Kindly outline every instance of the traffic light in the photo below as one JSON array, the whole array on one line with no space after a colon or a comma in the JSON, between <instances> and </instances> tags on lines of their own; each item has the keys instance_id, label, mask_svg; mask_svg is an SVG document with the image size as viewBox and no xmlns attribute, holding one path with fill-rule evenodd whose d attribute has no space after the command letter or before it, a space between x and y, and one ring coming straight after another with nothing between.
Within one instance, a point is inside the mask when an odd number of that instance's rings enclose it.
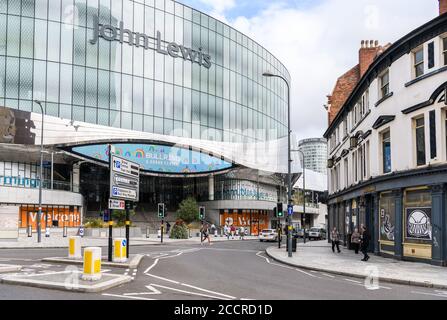
<instances>
[{"instance_id":1,"label":"traffic light","mask_svg":"<svg viewBox=\"0 0 447 320\"><path fill-rule=\"evenodd\" d=\"M205 218L205 207L199 207L199 218L200 220L204 220Z\"/></svg>"},{"instance_id":2,"label":"traffic light","mask_svg":"<svg viewBox=\"0 0 447 320\"><path fill-rule=\"evenodd\" d=\"M277 203L277 216L278 218L282 218L284 217L283 204L281 203Z\"/></svg>"},{"instance_id":3,"label":"traffic light","mask_svg":"<svg viewBox=\"0 0 447 320\"><path fill-rule=\"evenodd\" d=\"M164 218L165 216L165 204L163 203L159 203L158 206L158 217L160 218Z\"/></svg>"}]
</instances>

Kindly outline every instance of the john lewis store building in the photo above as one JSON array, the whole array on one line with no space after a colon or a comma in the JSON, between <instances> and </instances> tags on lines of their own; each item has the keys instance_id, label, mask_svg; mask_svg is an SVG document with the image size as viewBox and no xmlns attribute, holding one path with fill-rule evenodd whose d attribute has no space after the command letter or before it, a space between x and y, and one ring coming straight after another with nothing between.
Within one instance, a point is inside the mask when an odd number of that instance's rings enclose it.
<instances>
[{"instance_id":1,"label":"john lewis store building","mask_svg":"<svg viewBox=\"0 0 447 320\"><path fill-rule=\"evenodd\" d=\"M143 174L137 211L149 220L154 219L157 202L166 202L169 212L175 212L180 201L191 195L207 206L208 220L220 225L231 215L235 224L244 224L253 230L254 220L260 228L269 227L275 202L285 196L284 182L287 171L287 95L285 83L277 79L262 77L265 70L290 79L287 69L264 48L236 30L196 10L169 0L0 0L0 210L4 223L0 228L14 234L18 227L34 225L39 184L44 188L43 201L46 224L78 226L86 215L95 215L107 208L108 192L107 144L113 144L117 153L140 164ZM40 146L42 123L39 104L33 100L40 100L43 110L44 175L39 177Z\"/></svg>"}]
</instances>

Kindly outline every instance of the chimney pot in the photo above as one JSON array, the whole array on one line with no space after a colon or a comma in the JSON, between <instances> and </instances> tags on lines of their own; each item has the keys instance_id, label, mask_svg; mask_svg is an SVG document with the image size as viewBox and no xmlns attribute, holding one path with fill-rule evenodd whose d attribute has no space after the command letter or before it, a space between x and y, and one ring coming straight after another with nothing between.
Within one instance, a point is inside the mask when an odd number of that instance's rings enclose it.
<instances>
[{"instance_id":1,"label":"chimney pot","mask_svg":"<svg viewBox=\"0 0 447 320\"><path fill-rule=\"evenodd\" d=\"M443 15L443 14L447 13L447 0L439 0L439 15Z\"/></svg>"}]
</instances>

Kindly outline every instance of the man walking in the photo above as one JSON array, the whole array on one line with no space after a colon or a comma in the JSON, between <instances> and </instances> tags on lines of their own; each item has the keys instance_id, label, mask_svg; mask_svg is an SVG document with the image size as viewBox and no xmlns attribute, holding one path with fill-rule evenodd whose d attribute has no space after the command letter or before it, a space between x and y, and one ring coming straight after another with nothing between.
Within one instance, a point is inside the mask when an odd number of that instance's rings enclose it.
<instances>
[{"instance_id":1,"label":"man walking","mask_svg":"<svg viewBox=\"0 0 447 320\"><path fill-rule=\"evenodd\" d=\"M368 250L370 237L369 233L367 229L363 224L361 227L362 228L361 241L361 252L363 253L364 257L361 261L367 262L369 259Z\"/></svg>"},{"instance_id":2,"label":"man walking","mask_svg":"<svg viewBox=\"0 0 447 320\"><path fill-rule=\"evenodd\" d=\"M207 238L208 240L208 244L211 244L209 232L209 228L208 224L204 224L202 227L202 231L201 229L202 235L201 240L201 244L203 244L203 243Z\"/></svg>"},{"instance_id":3,"label":"man walking","mask_svg":"<svg viewBox=\"0 0 447 320\"><path fill-rule=\"evenodd\" d=\"M338 233L337 228L334 227L331 233L332 250L335 254L335 246L337 249L338 253L341 253L339 246L340 238L339 231Z\"/></svg>"}]
</instances>

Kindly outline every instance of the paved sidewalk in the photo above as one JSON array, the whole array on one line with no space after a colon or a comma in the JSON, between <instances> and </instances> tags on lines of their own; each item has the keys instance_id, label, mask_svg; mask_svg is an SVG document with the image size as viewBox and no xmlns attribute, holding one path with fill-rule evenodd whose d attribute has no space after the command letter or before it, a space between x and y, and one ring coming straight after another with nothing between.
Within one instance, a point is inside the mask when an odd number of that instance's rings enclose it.
<instances>
[{"instance_id":1,"label":"paved sidewalk","mask_svg":"<svg viewBox=\"0 0 447 320\"><path fill-rule=\"evenodd\" d=\"M21 235L17 241L0 241L0 249L13 249L44 248L68 248L68 238L65 238L58 234L59 235L53 235L47 238L43 235L41 239L41 243L37 243L37 235L33 235L33 237L28 237L25 235ZM130 246L153 245L159 245L162 243L155 233L148 238L130 238ZM81 247L97 246L102 247L108 246L108 238L86 237L81 238ZM163 239L163 244L180 243L200 243L200 237L193 237L189 239L171 239L165 236ZM211 242L222 241L239 241L238 237L229 240L225 237L217 237L211 236ZM259 238L254 236L245 237L245 240L254 240Z\"/></svg>"},{"instance_id":2,"label":"paved sidewalk","mask_svg":"<svg viewBox=\"0 0 447 320\"><path fill-rule=\"evenodd\" d=\"M375 256L371 254L369 262L361 262L362 254L357 255L352 251L342 249L342 253L338 254L332 252L330 245L325 241L320 241L303 244L298 244L297 252L293 253L293 257L289 258L285 248L269 247L266 251L267 255L276 260L299 268L366 279L374 271L378 275L379 281L443 289L447 289L447 268L434 266L424 263L400 261L392 259Z\"/></svg>"}]
</instances>

